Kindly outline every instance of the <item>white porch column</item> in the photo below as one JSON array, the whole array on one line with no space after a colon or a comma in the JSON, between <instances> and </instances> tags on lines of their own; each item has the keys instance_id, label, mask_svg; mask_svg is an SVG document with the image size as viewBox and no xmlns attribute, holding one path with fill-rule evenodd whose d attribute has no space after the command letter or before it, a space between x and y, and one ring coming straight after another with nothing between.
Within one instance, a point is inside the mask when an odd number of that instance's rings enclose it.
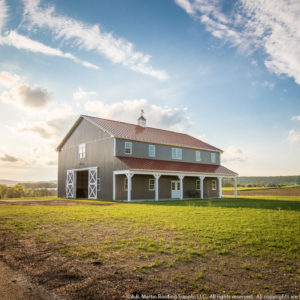
<instances>
[{"instance_id":1,"label":"white porch column","mask_svg":"<svg viewBox=\"0 0 300 300\"><path fill-rule=\"evenodd\" d=\"M159 197L159 179L161 175L162 174L154 174L155 180L155 200L158 201Z\"/></svg>"},{"instance_id":2,"label":"white porch column","mask_svg":"<svg viewBox=\"0 0 300 300\"><path fill-rule=\"evenodd\" d=\"M200 182L200 197L202 200L204 196L203 185L204 180L205 176L199 176Z\"/></svg>"},{"instance_id":3,"label":"white porch column","mask_svg":"<svg viewBox=\"0 0 300 300\"><path fill-rule=\"evenodd\" d=\"M184 176L180 175L181 176L178 176L180 180L180 200L183 200L183 182Z\"/></svg>"},{"instance_id":4,"label":"white porch column","mask_svg":"<svg viewBox=\"0 0 300 300\"><path fill-rule=\"evenodd\" d=\"M116 175L117 174L113 173L113 200L116 200L116 188L115 190L116 184Z\"/></svg>"},{"instance_id":5,"label":"white porch column","mask_svg":"<svg viewBox=\"0 0 300 300\"><path fill-rule=\"evenodd\" d=\"M237 177L234 177L234 197L237 198Z\"/></svg>"},{"instance_id":6,"label":"white porch column","mask_svg":"<svg viewBox=\"0 0 300 300\"><path fill-rule=\"evenodd\" d=\"M222 198L222 177L218 177L219 187L219 194L218 198Z\"/></svg>"},{"instance_id":7,"label":"white porch column","mask_svg":"<svg viewBox=\"0 0 300 300\"><path fill-rule=\"evenodd\" d=\"M131 200L131 191L132 187L131 189L132 185L131 178L132 178L134 174L129 172L129 173L126 174L127 180L128 180L127 183L128 183L127 188L127 201L130 202Z\"/></svg>"}]
</instances>

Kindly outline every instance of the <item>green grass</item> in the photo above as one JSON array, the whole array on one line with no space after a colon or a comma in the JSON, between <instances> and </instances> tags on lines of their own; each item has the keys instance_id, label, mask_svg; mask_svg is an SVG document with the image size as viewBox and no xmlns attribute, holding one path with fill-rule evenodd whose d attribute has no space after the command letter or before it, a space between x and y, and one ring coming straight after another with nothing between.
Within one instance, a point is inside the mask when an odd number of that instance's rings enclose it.
<instances>
[{"instance_id":1,"label":"green grass","mask_svg":"<svg viewBox=\"0 0 300 300\"><path fill-rule=\"evenodd\" d=\"M14 233L20 238L34 239L38 243L50 242L51 248L65 256L89 261L98 260L111 263L116 263L131 268L135 272L144 272L152 268L170 268L174 270L174 266L188 265L203 258L215 261L221 261L234 257L240 261L239 265L241 270L252 272L257 266L245 262L248 258L258 259L265 263L269 262L292 266L299 257L300 201L283 198L277 199L269 196L266 200L262 197L247 199L197 200L136 203L120 203L110 206L95 206L81 205L64 207L46 206L0 206L0 229ZM205 275L202 270L196 270L193 278L200 281ZM297 272L292 268L288 268L290 273Z\"/></svg>"}]
</instances>

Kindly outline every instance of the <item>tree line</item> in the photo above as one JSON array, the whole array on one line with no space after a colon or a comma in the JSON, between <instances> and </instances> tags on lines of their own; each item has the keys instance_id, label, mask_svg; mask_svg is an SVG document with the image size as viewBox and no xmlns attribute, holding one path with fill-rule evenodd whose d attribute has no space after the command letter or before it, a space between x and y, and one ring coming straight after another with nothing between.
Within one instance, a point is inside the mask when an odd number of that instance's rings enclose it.
<instances>
[{"instance_id":1,"label":"tree line","mask_svg":"<svg viewBox=\"0 0 300 300\"><path fill-rule=\"evenodd\" d=\"M44 187L39 187L38 183L23 183L21 184L17 184L13 186L0 185L0 199L14 198L31 197L39 197L52 196L56 196L56 190L51 190L48 188L55 188L56 186L55 184L48 187L42 186Z\"/></svg>"}]
</instances>

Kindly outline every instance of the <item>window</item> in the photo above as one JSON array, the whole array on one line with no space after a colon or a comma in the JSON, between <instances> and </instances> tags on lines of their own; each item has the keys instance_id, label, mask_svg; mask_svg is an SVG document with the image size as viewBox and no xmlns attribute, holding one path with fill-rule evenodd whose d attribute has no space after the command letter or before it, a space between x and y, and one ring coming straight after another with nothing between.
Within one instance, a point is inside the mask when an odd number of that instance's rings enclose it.
<instances>
[{"instance_id":1,"label":"window","mask_svg":"<svg viewBox=\"0 0 300 300\"><path fill-rule=\"evenodd\" d=\"M125 154L130 154L131 156L132 152L132 142L125 142Z\"/></svg>"},{"instance_id":2,"label":"window","mask_svg":"<svg viewBox=\"0 0 300 300\"><path fill-rule=\"evenodd\" d=\"M196 180L196 190L200 190L201 189L200 186L200 180Z\"/></svg>"},{"instance_id":3,"label":"window","mask_svg":"<svg viewBox=\"0 0 300 300\"><path fill-rule=\"evenodd\" d=\"M100 178L97 178L97 191L101 191L101 185Z\"/></svg>"},{"instance_id":4,"label":"window","mask_svg":"<svg viewBox=\"0 0 300 300\"><path fill-rule=\"evenodd\" d=\"M181 160L182 158L182 149L178 148L172 148L172 159L176 159Z\"/></svg>"},{"instance_id":5,"label":"window","mask_svg":"<svg viewBox=\"0 0 300 300\"><path fill-rule=\"evenodd\" d=\"M124 191L128 191L128 179L126 178L124 178Z\"/></svg>"},{"instance_id":6,"label":"window","mask_svg":"<svg viewBox=\"0 0 300 300\"><path fill-rule=\"evenodd\" d=\"M216 153L211 153L211 161L212 163L216 163Z\"/></svg>"},{"instance_id":7,"label":"window","mask_svg":"<svg viewBox=\"0 0 300 300\"><path fill-rule=\"evenodd\" d=\"M212 180L212 190L216 190L217 189L217 185L216 180Z\"/></svg>"},{"instance_id":8,"label":"window","mask_svg":"<svg viewBox=\"0 0 300 300\"><path fill-rule=\"evenodd\" d=\"M149 179L149 191L154 191L155 189L155 179Z\"/></svg>"},{"instance_id":9,"label":"window","mask_svg":"<svg viewBox=\"0 0 300 300\"><path fill-rule=\"evenodd\" d=\"M196 151L196 161L201 161L201 152L200 151Z\"/></svg>"},{"instance_id":10,"label":"window","mask_svg":"<svg viewBox=\"0 0 300 300\"><path fill-rule=\"evenodd\" d=\"M78 147L78 155L79 159L85 158L86 156L86 144L79 144Z\"/></svg>"},{"instance_id":11,"label":"window","mask_svg":"<svg viewBox=\"0 0 300 300\"><path fill-rule=\"evenodd\" d=\"M149 145L149 157L155 157L155 145Z\"/></svg>"}]
</instances>

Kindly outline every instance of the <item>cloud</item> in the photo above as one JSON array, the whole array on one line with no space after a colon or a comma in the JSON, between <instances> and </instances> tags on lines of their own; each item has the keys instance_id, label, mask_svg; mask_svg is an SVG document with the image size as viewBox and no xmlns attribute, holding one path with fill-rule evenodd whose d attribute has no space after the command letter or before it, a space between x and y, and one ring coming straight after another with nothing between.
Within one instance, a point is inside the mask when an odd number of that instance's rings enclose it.
<instances>
[{"instance_id":1,"label":"cloud","mask_svg":"<svg viewBox=\"0 0 300 300\"><path fill-rule=\"evenodd\" d=\"M44 121L38 121L28 122L27 124L23 124L19 125L19 129L16 130L19 132L28 132L37 135L41 138L49 141L55 144L59 142L71 127L75 121L79 116L71 107L67 105L62 105L64 106L54 108L54 109L47 110L47 115Z\"/></svg>"},{"instance_id":2,"label":"cloud","mask_svg":"<svg viewBox=\"0 0 300 300\"><path fill-rule=\"evenodd\" d=\"M43 109L47 107L52 103L52 99L50 93L44 88L40 86L37 86L33 88L27 85L20 85L14 87L8 91L4 91L0 97L1 100L5 102L17 104L22 107L26 107L32 109L39 110Z\"/></svg>"},{"instance_id":3,"label":"cloud","mask_svg":"<svg viewBox=\"0 0 300 300\"><path fill-rule=\"evenodd\" d=\"M73 97L75 100L79 100L86 99L90 96L92 96L96 95L96 92L92 91L85 91L81 88L79 87L77 91L73 93Z\"/></svg>"},{"instance_id":4,"label":"cloud","mask_svg":"<svg viewBox=\"0 0 300 300\"><path fill-rule=\"evenodd\" d=\"M222 157L222 161L225 162L240 162L245 161L244 153L243 153L242 149L236 146L229 146L224 152Z\"/></svg>"},{"instance_id":5,"label":"cloud","mask_svg":"<svg viewBox=\"0 0 300 300\"><path fill-rule=\"evenodd\" d=\"M22 159L6 154L2 154L4 155L0 156L0 161L12 163L18 162L22 161Z\"/></svg>"},{"instance_id":6,"label":"cloud","mask_svg":"<svg viewBox=\"0 0 300 300\"><path fill-rule=\"evenodd\" d=\"M233 46L238 48L240 52L248 55L259 49L263 49L267 56L264 63L267 68L278 75L283 74L293 78L296 83L300 84L300 23L299 12L300 14L300 2L297 0L272 0L268 1L252 0L242 0L237 4L233 5L226 15L222 11L221 2L208 0L175 0L176 4L185 10L190 16L204 24L207 31L211 33L215 38L221 39Z\"/></svg>"},{"instance_id":7,"label":"cloud","mask_svg":"<svg viewBox=\"0 0 300 300\"><path fill-rule=\"evenodd\" d=\"M83 65L83 66L95 69L100 69L99 67L91 63L79 59L73 55L69 53L65 53L58 49L47 46L42 43L33 40L25 36L21 35L15 31L11 31L5 36L0 36L0 45L6 45L14 47L18 49L22 49L36 53L40 53L49 56L55 56L70 59L74 61Z\"/></svg>"},{"instance_id":8,"label":"cloud","mask_svg":"<svg viewBox=\"0 0 300 300\"><path fill-rule=\"evenodd\" d=\"M4 0L0 0L0 34L6 22L7 17L7 13L8 9Z\"/></svg>"},{"instance_id":9,"label":"cloud","mask_svg":"<svg viewBox=\"0 0 300 300\"><path fill-rule=\"evenodd\" d=\"M187 114L187 108L182 108L170 107L166 106L150 105L146 99L139 99L137 100L126 100L114 103L107 104L101 101L89 101L85 104L85 108L87 112L96 114L99 117L117 120L131 123L135 123L139 115L142 108L145 112L145 116L147 119L147 125L150 126L168 129L172 130L181 131L185 130L191 127L192 124Z\"/></svg>"},{"instance_id":10,"label":"cloud","mask_svg":"<svg viewBox=\"0 0 300 300\"><path fill-rule=\"evenodd\" d=\"M51 6L44 9L39 6L39 0L24 0L25 9L24 12L24 16L29 25L29 29L34 26L37 26L41 28L49 28L55 35L55 39L61 39L65 42L70 41L72 45L88 51L95 51L104 56L114 63L119 63L136 72L148 75L156 78L160 80L165 80L169 77L165 71L153 68L149 63L151 56L135 51L133 44L122 38L115 38L112 33L101 30L99 25L90 25L65 16L60 16L55 13L55 7Z\"/></svg>"},{"instance_id":11,"label":"cloud","mask_svg":"<svg viewBox=\"0 0 300 300\"><path fill-rule=\"evenodd\" d=\"M300 121L300 115L296 116L294 116L290 119L296 121Z\"/></svg>"},{"instance_id":12,"label":"cloud","mask_svg":"<svg viewBox=\"0 0 300 300\"><path fill-rule=\"evenodd\" d=\"M287 139L291 144L293 144L299 141L300 139L300 133L298 133L293 129L289 131Z\"/></svg>"},{"instance_id":13,"label":"cloud","mask_svg":"<svg viewBox=\"0 0 300 300\"><path fill-rule=\"evenodd\" d=\"M10 87L16 85L17 82L19 82L20 78L18 75L10 73L6 71L2 71L1 73L0 71L0 85L4 86L5 87Z\"/></svg>"}]
</instances>

